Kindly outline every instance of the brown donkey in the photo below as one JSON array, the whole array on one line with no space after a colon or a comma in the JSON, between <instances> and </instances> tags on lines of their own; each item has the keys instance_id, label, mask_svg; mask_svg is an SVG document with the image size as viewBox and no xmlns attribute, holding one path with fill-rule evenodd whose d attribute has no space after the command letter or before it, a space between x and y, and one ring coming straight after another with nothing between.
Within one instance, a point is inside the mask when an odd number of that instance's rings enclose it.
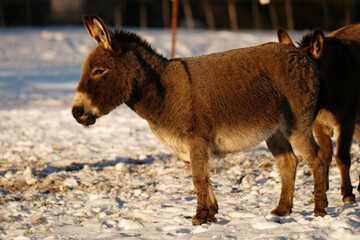
<instances>
[{"instance_id":1,"label":"brown donkey","mask_svg":"<svg viewBox=\"0 0 360 240\"><path fill-rule=\"evenodd\" d=\"M335 132L336 146L336 151L335 158L341 174L341 190L344 204L349 203L355 203L355 196L352 192L352 187L349 172L351 164L350 150L353 136L356 116L359 105L359 100L358 95L360 83L360 74L359 70L360 62L360 46L355 42L344 39L340 39L332 37L325 37L321 30L316 30L306 35L305 35L299 44L299 48L306 52L317 64L320 74L320 87L317 107L319 111L313 125L314 134L319 145L325 152L327 180L327 189L329 185L328 173L333 153L333 147L331 138ZM285 30L278 28L278 37L280 42L290 45L293 45L292 41Z\"/></svg>"},{"instance_id":2,"label":"brown donkey","mask_svg":"<svg viewBox=\"0 0 360 240\"><path fill-rule=\"evenodd\" d=\"M326 191L324 157L312 134L312 124L319 83L316 65L301 51L294 47L276 43L271 43L249 48L240 49L191 58L183 58L168 60L157 53L143 40L133 33L125 32L111 32L98 16L93 15L82 17L86 28L98 44L89 54L83 64L81 78L73 101L72 112L76 120L85 127L94 124L97 118L107 114L121 104L124 103L146 120L154 133L165 145L169 146L186 165L190 169L197 196L197 209L193 221L194 225L216 221L215 215L218 211L218 205L211 186L208 170L208 160L211 154L236 152L255 146L264 139L277 161L282 179L282 189L279 203L273 213L279 215L290 214L292 208L296 165L296 159L292 149L293 145L304 158L313 172L315 196L315 215L324 217L327 204Z\"/></svg>"}]
</instances>

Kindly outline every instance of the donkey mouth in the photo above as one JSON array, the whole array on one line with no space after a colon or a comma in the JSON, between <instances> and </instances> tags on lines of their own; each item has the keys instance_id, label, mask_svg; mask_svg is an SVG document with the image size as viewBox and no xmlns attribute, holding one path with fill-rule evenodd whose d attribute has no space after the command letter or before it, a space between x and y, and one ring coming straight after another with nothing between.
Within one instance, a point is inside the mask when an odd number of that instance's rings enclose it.
<instances>
[{"instance_id":1,"label":"donkey mouth","mask_svg":"<svg viewBox=\"0 0 360 240\"><path fill-rule=\"evenodd\" d=\"M76 121L86 127L87 126L89 126L95 124L96 120L99 116L90 112L85 114L84 107L80 106L74 106L72 109L72 114Z\"/></svg>"},{"instance_id":2,"label":"donkey mouth","mask_svg":"<svg viewBox=\"0 0 360 240\"><path fill-rule=\"evenodd\" d=\"M84 126L87 127L91 125L95 124L97 116L95 115L89 115L85 118L86 119L81 122L77 121L80 123Z\"/></svg>"},{"instance_id":3,"label":"donkey mouth","mask_svg":"<svg viewBox=\"0 0 360 240\"><path fill-rule=\"evenodd\" d=\"M91 125L95 124L96 120L98 117L95 115L88 115L85 119L85 116L78 118L76 118L76 121L86 127L90 126Z\"/></svg>"},{"instance_id":4,"label":"donkey mouth","mask_svg":"<svg viewBox=\"0 0 360 240\"><path fill-rule=\"evenodd\" d=\"M89 115L85 120L83 123L84 126L89 126L95 124L97 116L95 115Z\"/></svg>"}]
</instances>

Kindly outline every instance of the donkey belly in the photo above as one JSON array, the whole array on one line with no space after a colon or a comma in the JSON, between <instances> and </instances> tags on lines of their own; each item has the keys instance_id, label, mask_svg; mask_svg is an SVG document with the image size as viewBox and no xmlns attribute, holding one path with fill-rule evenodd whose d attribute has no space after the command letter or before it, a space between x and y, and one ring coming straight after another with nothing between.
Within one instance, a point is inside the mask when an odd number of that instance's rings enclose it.
<instances>
[{"instance_id":1,"label":"donkey belly","mask_svg":"<svg viewBox=\"0 0 360 240\"><path fill-rule=\"evenodd\" d=\"M262 141L267 140L270 136L274 134L278 127L274 125L273 127L269 127L264 129L258 129L250 128L245 130L243 129L239 129L235 128L231 129L223 129L217 132L215 136L215 145L213 151L212 149L213 154L219 154L237 152L253 148L257 145Z\"/></svg>"},{"instance_id":2,"label":"donkey belly","mask_svg":"<svg viewBox=\"0 0 360 240\"><path fill-rule=\"evenodd\" d=\"M224 124L225 121L221 121L214 125L211 132L204 134L198 133L209 140L207 147L210 154L215 154L232 153L249 149L257 146L262 141L266 140L276 132L281 127L282 119L283 119L281 113L277 112L274 117L270 117L266 114L257 113L255 119L252 118L247 121L237 118L237 121L228 122L228 124ZM167 128L154 125L149 122L150 127L158 139L164 144L173 150L178 157L185 162L190 162L191 139L194 133L190 134L186 129L179 127L174 127Z\"/></svg>"},{"instance_id":3,"label":"donkey belly","mask_svg":"<svg viewBox=\"0 0 360 240\"><path fill-rule=\"evenodd\" d=\"M278 126L274 126L273 128L261 129L248 129L245 131L241 129L225 129L218 131L215 135L214 142L209 144L211 154L219 154L232 153L250 149L257 146L260 142L268 139L277 130ZM175 134L169 134L169 132L165 133L165 131L153 131L160 141L165 145L172 149L177 156L184 162L190 162L190 144L187 140L187 138L180 137Z\"/></svg>"},{"instance_id":4,"label":"donkey belly","mask_svg":"<svg viewBox=\"0 0 360 240\"><path fill-rule=\"evenodd\" d=\"M160 141L161 142L168 147L173 150L173 151L182 161L186 162L190 162L190 146L187 140L186 136L179 131L172 129L160 128L162 127L155 126L150 123L149 124L149 125L152 131L155 135Z\"/></svg>"}]
</instances>

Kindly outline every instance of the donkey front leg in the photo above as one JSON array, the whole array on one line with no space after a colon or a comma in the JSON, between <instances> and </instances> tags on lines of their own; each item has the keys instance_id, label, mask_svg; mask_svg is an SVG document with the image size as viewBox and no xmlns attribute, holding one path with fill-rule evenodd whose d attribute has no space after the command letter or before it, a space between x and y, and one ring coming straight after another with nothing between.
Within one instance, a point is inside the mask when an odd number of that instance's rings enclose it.
<instances>
[{"instance_id":1,"label":"donkey front leg","mask_svg":"<svg viewBox=\"0 0 360 240\"><path fill-rule=\"evenodd\" d=\"M278 205L271 213L278 216L290 215L293 205L293 200L295 181L297 164L297 160L295 155L289 142L280 131L277 131L271 138L266 141L268 147L275 159L280 172L282 183L281 193L280 198Z\"/></svg>"},{"instance_id":2,"label":"donkey front leg","mask_svg":"<svg viewBox=\"0 0 360 240\"><path fill-rule=\"evenodd\" d=\"M216 222L215 214L218 213L218 207L216 199L211 187L210 179L208 173L208 160L210 155L205 147L200 147L204 144L194 144L191 146L190 157L190 166L192 177L193 183L196 191L197 197L197 205L196 214L192 221L193 225L198 225L209 222Z\"/></svg>"}]
</instances>

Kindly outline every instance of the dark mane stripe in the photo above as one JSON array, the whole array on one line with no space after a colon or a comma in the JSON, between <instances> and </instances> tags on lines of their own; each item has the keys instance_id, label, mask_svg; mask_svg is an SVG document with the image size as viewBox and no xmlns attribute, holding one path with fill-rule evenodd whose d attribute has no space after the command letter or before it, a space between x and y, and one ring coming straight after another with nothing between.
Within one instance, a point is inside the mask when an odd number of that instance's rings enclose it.
<instances>
[{"instance_id":1,"label":"dark mane stripe","mask_svg":"<svg viewBox=\"0 0 360 240\"><path fill-rule=\"evenodd\" d=\"M311 32L309 33L304 36L303 37L301 41L299 42L297 42L297 43L301 49L302 48L309 47L314 35L313 32Z\"/></svg>"},{"instance_id":2,"label":"dark mane stripe","mask_svg":"<svg viewBox=\"0 0 360 240\"><path fill-rule=\"evenodd\" d=\"M311 43L313 40L314 33L312 31L304 36L300 42L297 42L297 43L300 48L304 48L309 47ZM335 37L326 37L325 40L326 44L331 44L331 43L335 44L339 44L339 46L344 47L344 44L341 42L345 40L343 38L342 40ZM351 57L351 54L350 55Z\"/></svg>"},{"instance_id":3,"label":"dark mane stripe","mask_svg":"<svg viewBox=\"0 0 360 240\"><path fill-rule=\"evenodd\" d=\"M145 40L135 33L123 30L117 30L113 32L112 39L112 48L116 51L121 50L123 51L134 50L135 47L140 47L145 49L155 55L161 58L166 58L159 53Z\"/></svg>"}]
</instances>

